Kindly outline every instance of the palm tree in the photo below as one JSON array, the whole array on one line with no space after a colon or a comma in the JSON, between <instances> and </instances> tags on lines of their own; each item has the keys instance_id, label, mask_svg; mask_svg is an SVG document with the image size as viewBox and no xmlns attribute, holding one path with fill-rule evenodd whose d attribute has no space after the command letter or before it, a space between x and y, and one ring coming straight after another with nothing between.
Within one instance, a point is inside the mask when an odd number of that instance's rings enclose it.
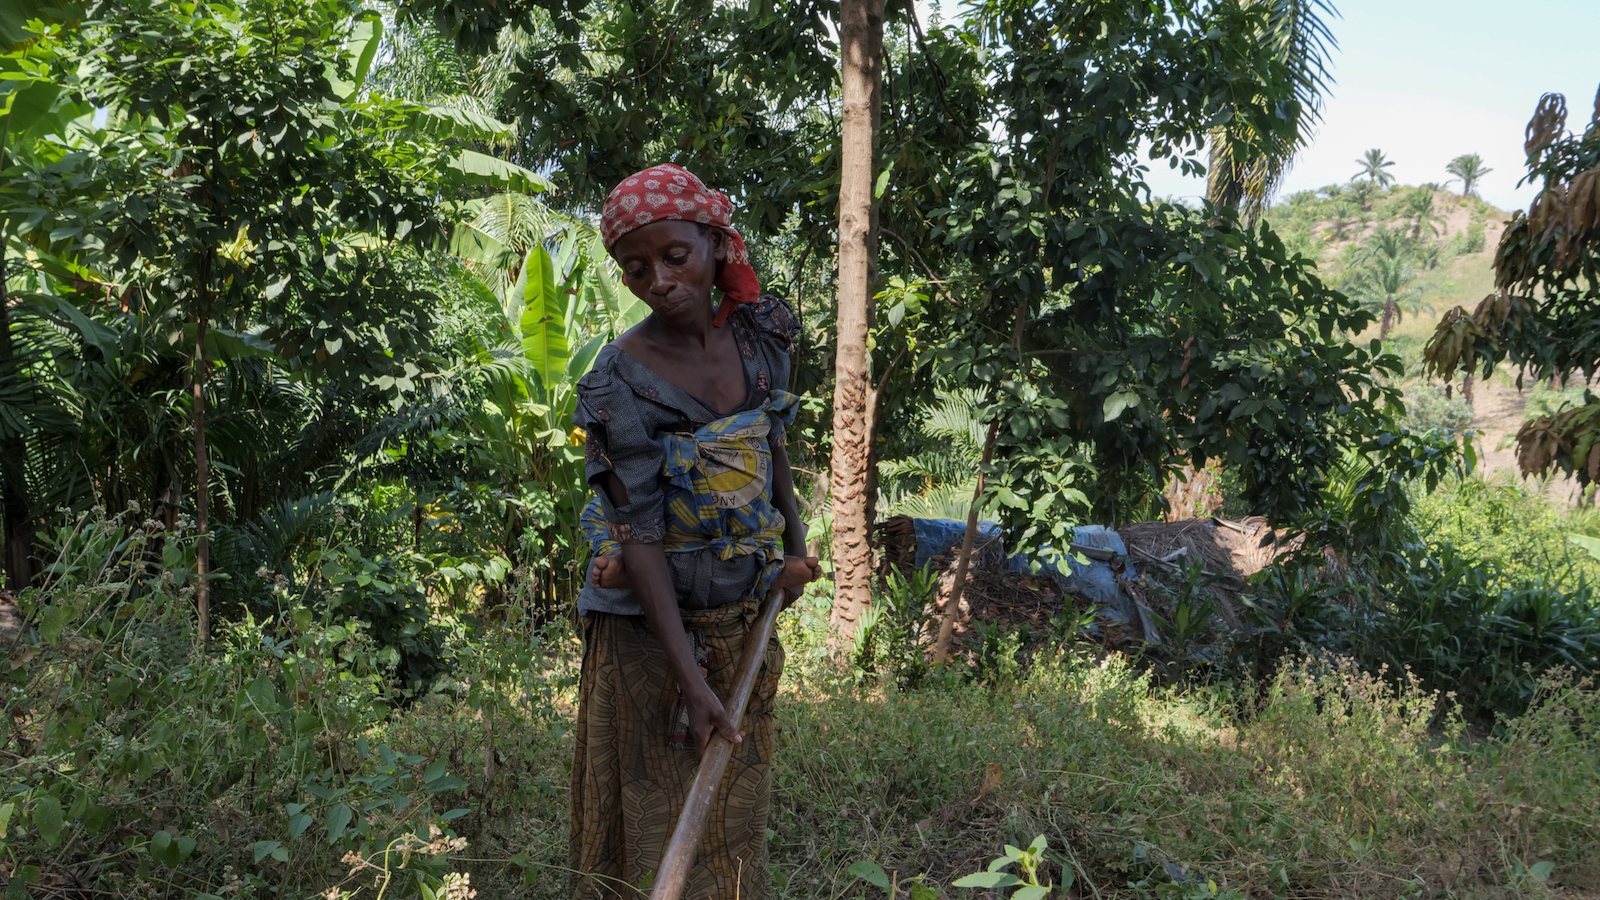
<instances>
[{"instance_id":1,"label":"palm tree","mask_svg":"<svg viewBox=\"0 0 1600 900\"><path fill-rule=\"evenodd\" d=\"M1252 4L1266 7L1265 26L1260 37L1263 44L1292 70L1296 97L1301 110L1291 135L1285 138L1250 133L1239 126L1222 126L1211 132L1207 199L1220 206L1235 206L1252 222L1257 220L1297 151L1305 145L1313 127L1320 121L1322 97L1333 80L1327 68L1337 44L1326 21L1338 15L1330 0L1248 0Z\"/></svg>"},{"instance_id":2,"label":"palm tree","mask_svg":"<svg viewBox=\"0 0 1600 900\"><path fill-rule=\"evenodd\" d=\"M1388 259L1380 257L1369 262L1359 274L1352 296L1365 308L1381 314L1380 339L1386 339L1393 326L1403 320L1403 315L1408 312L1415 314L1426 311L1429 306L1421 299L1425 286L1413 284L1414 272L1409 261Z\"/></svg>"},{"instance_id":3,"label":"palm tree","mask_svg":"<svg viewBox=\"0 0 1600 900\"><path fill-rule=\"evenodd\" d=\"M1399 259L1408 258L1412 255L1415 244L1406 237L1402 230L1386 227L1379 227L1366 237L1356 252L1357 263L1364 263L1374 258Z\"/></svg>"},{"instance_id":4,"label":"palm tree","mask_svg":"<svg viewBox=\"0 0 1600 900\"><path fill-rule=\"evenodd\" d=\"M1346 237L1349 230L1359 219L1359 210L1355 203L1343 199L1330 204L1330 218L1329 223L1330 229L1329 240L1342 240Z\"/></svg>"},{"instance_id":5,"label":"palm tree","mask_svg":"<svg viewBox=\"0 0 1600 900\"><path fill-rule=\"evenodd\" d=\"M1368 180L1353 181L1348 187L1345 196L1357 204L1362 213L1370 212L1374 201L1379 190L1379 186L1376 182Z\"/></svg>"},{"instance_id":6,"label":"palm tree","mask_svg":"<svg viewBox=\"0 0 1600 900\"><path fill-rule=\"evenodd\" d=\"M1413 190L1404 197L1400 206L1400 211L1403 217L1411 222L1411 238L1413 242L1420 241L1424 225L1434 234L1438 233L1440 224L1446 217L1435 208L1434 202L1435 198L1433 189L1429 187L1420 187Z\"/></svg>"},{"instance_id":7,"label":"palm tree","mask_svg":"<svg viewBox=\"0 0 1600 900\"><path fill-rule=\"evenodd\" d=\"M1353 264L1345 283L1346 288L1362 307L1381 315L1380 338L1386 339L1393 326L1403 320L1403 314L1424 312L1428 307L1421 297L1429 285L1415 283L1414 246L1402 231L1383 227L1373 232L1351 256Z\"/></svg>"},{"instance_id":8,"label":"palm tree","mask_svg":"<svg viewBox=\"0 0 1600 900\"><path fill-rule=\"evenodd\" d=\"M1476 196L1476 188L1482 177L1493 170L1485 165L1480 155L1474 153L1461 155L1452 160L1446 167L1446 172L1462 182L1462 197Z\"/></svg>"},{"instance_id":9,"label":"palm tree","mask_svg":"<svg viewBox=\"0 0 1600 900\"><path fill-rule=\"evenodd\" d=\"M1394 164L1392 160L1386 159L1385 155L1380 149L1369 149L1361 158L1355 161L1363 168L1351 179L1356 180L1365 179L1379 187L1387 187L1395 182L1393 174L1387 171Z\"/></svg>"}]
</instances>

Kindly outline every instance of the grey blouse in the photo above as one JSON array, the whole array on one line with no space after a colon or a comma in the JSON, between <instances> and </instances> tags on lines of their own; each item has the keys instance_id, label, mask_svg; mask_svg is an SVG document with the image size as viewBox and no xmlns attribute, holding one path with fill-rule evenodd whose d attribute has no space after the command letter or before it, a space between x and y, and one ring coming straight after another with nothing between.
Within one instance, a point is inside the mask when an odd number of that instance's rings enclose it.
<instances>
[{"instance_id":1,"label":"grey blouse","mask_svg":"<svg viewBox=\"0 0 1600 900\"><path fill-rule=\"evenodd\" d=\"M665 454L661 442L662 433L692 431L724 416L663 378L612 343L602 348L591 371L579 381L574 423L586 432L586 476L600 503L613 538L626 542L647 543L664 540L666 522L662 470ZM793 339L799 332L799 322L781 299L765 294L757 303L738 306L728 320L742 357L748 399L735 413L760 407L773 389L786 390L790 382ZM757 556L744 555L721 561L711 549L666 554L680 608L705 610L740 601L754 581L761 563ZM596 588L587 576L579 600L579 613L595 611L624 615L643 614L632 590ZM616 508L601 485L608 471L620 478L629 502ZM781 431L771 436L774 448L782 443Z\"/></svg>"}]
</instances>

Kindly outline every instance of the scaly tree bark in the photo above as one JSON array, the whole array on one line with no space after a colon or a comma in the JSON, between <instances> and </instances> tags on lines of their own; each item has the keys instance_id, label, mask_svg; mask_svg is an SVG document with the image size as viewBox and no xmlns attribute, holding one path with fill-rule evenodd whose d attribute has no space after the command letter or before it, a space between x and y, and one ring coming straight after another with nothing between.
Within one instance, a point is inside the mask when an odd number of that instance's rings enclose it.
<instances>
[{"instance_id":1,"label":"scaly tree bark","mask_svg":"<svg viewBox=\"0 0 1600 900\"><path fill-rule=\"evenodd\" d=\"M4 570L6 587L13 591L20 591L27 586L33 574L32 551L34 536L28 494L25 468L27 456L26 446L21 436L12 436L0 443L0 505L3 509L5 548ZM4 245L0 242L0 372L10 377L15 365L9 315L9 296L6 286L7 273L4 256Z\"/></svg>"},{"instance_id":2,"label":"scaly tree bark","mask_svg":"<svg viewBox=\"0 0 1600 900\"><path fill-rule=\"evenodd\" d=\"M836 374L832 468L835 593L832 624L840 634L851 635L871 601L871 418L873 399L867 342L871 321L872 282L876 247L873 188L878 91L881 79L883 0L844 0L841 7L842 122Z\"/></svg>"}]
</instances>

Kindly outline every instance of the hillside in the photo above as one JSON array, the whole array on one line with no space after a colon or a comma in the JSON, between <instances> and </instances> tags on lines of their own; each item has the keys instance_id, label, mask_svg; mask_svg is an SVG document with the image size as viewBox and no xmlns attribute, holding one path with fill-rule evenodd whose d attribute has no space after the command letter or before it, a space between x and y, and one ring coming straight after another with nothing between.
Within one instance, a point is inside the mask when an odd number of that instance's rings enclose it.
<instances>
[{"instance_id":1,"label":"hillside","mask_svg":"<svg viewBox=\"0 0 1600 900\"><path fill-rule=\"evenodd\" d=\"M1471 428L1478 434L1484 472L1517 475L1513 438L1527 414L1548 412L1581 395L1581 389L1554 390L1547 384L1515 384L1515 373L1500 372L1487 383L1474 385L1470 402L1462 395L1460 383L1449 386L1421 378L1421 349L1443 313L1458 305L1470 310L1493 290L1492 254L1511 215L1475 197L1466 197L1434 185L1395 185L1380 190L1359 182L1289 195L1273 206L1264 217L1290 245L1317 260L1324 279L1361 299L1380 317L1361 337L1367 339L1380 337L1383 296L1393 297L1393 320L1387 338L1406 364L1405 391L1412 425ZM1539 487L1550 498L1570 503L1578 499L1575 480L1551 479ZM1397 246L1385 242L1385 233L1402 237Z\"/></svg>"}]
</instances>

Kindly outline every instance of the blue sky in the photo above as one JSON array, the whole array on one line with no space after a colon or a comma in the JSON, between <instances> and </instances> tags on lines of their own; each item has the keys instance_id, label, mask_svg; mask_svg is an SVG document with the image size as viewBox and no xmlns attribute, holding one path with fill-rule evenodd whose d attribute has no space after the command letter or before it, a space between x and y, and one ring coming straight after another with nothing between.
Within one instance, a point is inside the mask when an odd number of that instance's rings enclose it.
<instances>
[{"instance_id":1,"label":"blue sky","mask_svg":"<svg viewBox=\"0 0 1600 900\"><path fill-rule=\"evenodd\" d=\"M1356 159L1367 148L1380 148L1396 163L1392 171L1402 183L1445 182L1444 166L1458 154L1478 152L1492 169L1479 190L1486 200L1504 209L1525 208L1534 190L1515 186L1523 174L1522 131L1542 93L1555 90L1568 96L1569 126L1581 131L1588 122L1600 76L1600 0L1333 0L1342 16L1331 24L1341 48L1334 55L1334 85L1313 143L1298 158L1279 195L1346 181L1357 171ZM1159 195L1190 197L1203 193L1203 185L1175 176L1163 166L1151 169L1151 187Z\"/></svg>"}]
</instances>

